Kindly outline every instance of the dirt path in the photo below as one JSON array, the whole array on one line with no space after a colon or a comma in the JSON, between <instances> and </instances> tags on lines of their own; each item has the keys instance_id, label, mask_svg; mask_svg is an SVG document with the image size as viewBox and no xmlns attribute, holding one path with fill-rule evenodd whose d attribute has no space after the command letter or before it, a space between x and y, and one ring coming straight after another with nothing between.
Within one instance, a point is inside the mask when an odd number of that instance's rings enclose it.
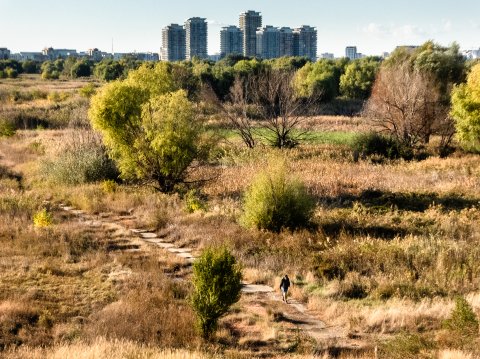
<instances>
[{"instance_id":1,"label":"dirt path","mask_svg":"<svg viewBox=\"0 0 480 359\"><path fill-rule=\"evenodd\" d=\"M116 248L128 252L143 252L142 245L148 245L157 246L177 256L188 263L193 263L198 251L194 248L188 248L178 247L175 242L169 239L167 235L163 236L146 230L137 228L129 229L123 222L136 219L134 216L115 216L112 214L100 214L96 216L90 215L83 211L64 205L60 205L61 209L76 216L81 221L86 225L95 228L102 227L113 232L113 237L118 239L116 243ZM352 348L360 348L360 344L348 339L346 328L329 326L309 313L308 309L304 304L293 299L289 299L288 304L282 303L283 316L283 320L293 323L315 340L319 348L330 342L341 343L341 347ZM245 283L244 282L242 290L244 295L261 296L266 296L269 300L281 302L282 301L280 293L275 291L271 286Z\"/></svg>"}]
</instances>

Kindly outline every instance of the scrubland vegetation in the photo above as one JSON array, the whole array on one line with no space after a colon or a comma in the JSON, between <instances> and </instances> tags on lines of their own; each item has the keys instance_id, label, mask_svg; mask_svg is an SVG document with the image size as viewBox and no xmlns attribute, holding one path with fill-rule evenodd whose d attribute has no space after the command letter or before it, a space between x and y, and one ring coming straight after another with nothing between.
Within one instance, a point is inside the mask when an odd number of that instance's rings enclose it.
<instances>
[{"instance_id":1,"label":"scrubland vegetation","mask_svg":"<svg viewBox=\"0 0 480 359\"><path fill-rule=\"evenodd\" d=\"M145 65L106 86L93 79L45 80L34 74L0 81L0 356L30 358L247 358L256 357L303 358L475 358L480 356L480 225L480 170L477 115L478 65L471 70L450 50L428 43L416 54L399 53L386 63L306 63L296 59L272 62L243 59L212 66L205 63ZM265 65L272 71L299 69L290 90L301 93L303 104L320 103L314 116L305 116L274 103L286 93L279 87L268 89L274 98L250 96L241 91ZM382 133L376 132L385 102L400 94L373 80L380 70L393 81L396 67L419 86L405 91L428 101L411 117L393 114ZM180 247L208 250L194 269L174 255L113 226L94 224L100 220L117 221L127 228L146 228ZM300 313L265 294L238 294L238 280L278 287L280 278L287 272L292 280L291 299L305 304L308 313ZM205 307L209 284L225 263L234 264L228 291L221 293L219 306ZM311 337L299 327L307 314L326 323L325 336ZM358 109L354 117L325 115L333 108L349 104ZM215 312L204 333L194 323L204 324L197 314L206 308ZM85 211L91 220L84 220L59 208L64 203ZM227 252L217 258L209 249L221 247ZM424 73L431 63L441 64L435 73ZM346 74L365 79L359 87ZM368 100L364 113L354 102ZM453 108L449 107L449 92L453 87ZM453 70L443 77L442 68Z\"/></svg>"}]
</instances>

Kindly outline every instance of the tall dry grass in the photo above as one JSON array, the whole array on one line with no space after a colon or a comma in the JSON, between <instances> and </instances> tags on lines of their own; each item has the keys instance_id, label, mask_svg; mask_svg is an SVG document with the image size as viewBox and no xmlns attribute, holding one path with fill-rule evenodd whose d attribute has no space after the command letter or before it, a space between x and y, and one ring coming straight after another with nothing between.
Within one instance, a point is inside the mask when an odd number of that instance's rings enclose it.
<instances>
[{"instance_id":1,"label":"tall dry grass","mask_svg":"<svg viewBox=\"0 0 480 359\"><path fill-rule=\"evenodd\" d=\"M198 351L191 351L179 349L169 349L158 347L143 345L132 341L124 340L108 340L104 338L97 338L91 342L81 342L70 344L60 344L48 349L25 347L15 349L5 353L5 358L8 359L20 358L27 359L125 359L131 358L142 359L207 359L211 356Z\"/></svg>"}]
</instances>

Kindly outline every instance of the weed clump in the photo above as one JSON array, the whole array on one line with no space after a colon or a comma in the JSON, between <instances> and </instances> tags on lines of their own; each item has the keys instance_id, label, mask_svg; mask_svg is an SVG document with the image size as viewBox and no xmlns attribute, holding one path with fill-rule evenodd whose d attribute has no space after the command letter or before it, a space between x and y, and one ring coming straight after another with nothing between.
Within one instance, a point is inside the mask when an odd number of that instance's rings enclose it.
<instances>
[{"instance_id":1,"label":"weed clump","mask_svg":"<svg viewBox=\"0 0 480 359\"><path fill-rule=\"evenodd\" d=\"M52 225L53 223L53 219L51 214L44 208L43 209L35 213L33 217L33 222L35 227L43 228L44 227L48 227Z\"/></svg>"},{"instance_id":2,"label":"weed clump","mask_svg":"<svg viewBox=\"0 0 480 359\"><path fill-rule=\"evenodd\" d=\"M274 232L279 232L284 228L292 230L300 228L308 227L314 210L315 204L312 198L309 196L305 187L300 181L292 178L287 175L287 169L285 165L281 164L267 170L257 176L244 195L243 215L241 221L246 227L253 228L262 229Z\"/></svg>"}]
</instances>

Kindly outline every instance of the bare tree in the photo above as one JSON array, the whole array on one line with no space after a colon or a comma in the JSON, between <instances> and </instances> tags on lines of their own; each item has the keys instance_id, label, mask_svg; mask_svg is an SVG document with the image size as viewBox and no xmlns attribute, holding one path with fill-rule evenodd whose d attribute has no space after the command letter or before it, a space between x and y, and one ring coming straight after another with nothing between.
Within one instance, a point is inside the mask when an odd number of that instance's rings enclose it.
<instances>
[{"instance_id":1,"label":"bare tree","mask_svg":"<svg viewBox=\"0 0 480 359\"><path fill-rule=\"evenodd\" d=\"M265 138L272 146L280 148L291 148L296 146L305 136L306 132L301 130L301 123L308 115L312 113L316 103L316 97L311 96L307 98L298 96L293 83L295 72L269 69L247 79L247 102L253 105L257 115L261 120L261 122L267 131Z\"/></svg>"},{"instance_id":2,"label":"bare tree","mask_svg":"<svg viewBox=\"0 0 480 359\"><path fill-rule=\"evenodd\" d=\"M245 145L249 148L254 148L256 144L254 127L252 119L248 114L248 110L249 106L246 94L246 80L238 76L237 76L233 84L227 97L226 101L222 102L208 85L202 88L202 99L215 106L216 109L223 115L233 128L240 136Z\"/></svg>"},{"instance_id":3,"label":"bare tree","mask_svg":"<svg viewBox=\"0 0 480 359\"><path fill-rule=\"evenodd\" d=\"M406 62L397 66L382 68L378 75L370 97L364 109L364 116L370 118L382 131L391 135L407 147L414 148L428 143L432 135L438 135L442 136L441 146L448 146L453 135L451 121L448 115L448 107L442 100L441 93L437 83L432 77L410 67Z\"/></svg>"},{"instance_id":4,"label":"bare tree","mask_svg":"<svg viewBox=\"0 0 480 359\"><path fill-rule=\"evenodd\" d=\"M224 103L219 100L211 89L204 89L203 94L204 99L215 105L241 137L247 147L252 148L256 146L258 137L263 137L272 146L280 148L291 148L296 146L301 140L305 138L306 132L301 130L301 122L314 111L319 96L299 97L293 83L295 72L275 69L264 69L259 73L248 76L237 76Z\"/></svg>"}]
</instances>

